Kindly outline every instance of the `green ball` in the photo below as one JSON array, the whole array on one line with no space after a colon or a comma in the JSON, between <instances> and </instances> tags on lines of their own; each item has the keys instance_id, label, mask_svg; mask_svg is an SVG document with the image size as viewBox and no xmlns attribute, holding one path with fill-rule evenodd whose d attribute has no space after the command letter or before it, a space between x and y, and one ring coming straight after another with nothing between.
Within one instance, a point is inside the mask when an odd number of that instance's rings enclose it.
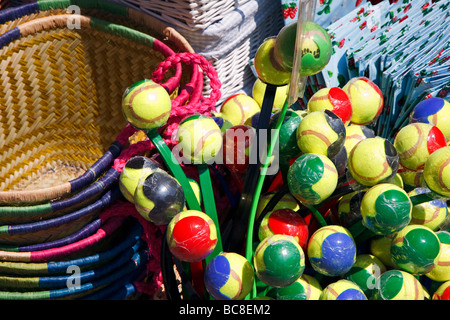
<instances>
[{"instance_id":1,"label":"green ball","mask_svg":"<svg viewBox=\"0 0 450 320\"><path fill-rule=\"evenodd\" d=\"M301 154L301 151L298 146L296 132L299 125L302 120L301 116L296 112L292 110L287 110L284 118L280 128L278 140L279 146L279 155L280 159L288 160ZM277 112L271 117L269 126L269 130L275 130L278 120L280 116L281 112ZM269 131L268 135L270 140L271 135L271 131Z\"/></svg>"},{"instance_id":2,"label":"green ball","mask_svg":"<svg viewBox=\"0 0 450 320\"><path fill-rule=\"evenodd\" d=\"M338 178L338 174L335 166L330 159L323 155L317 154L310 153L299 156L289 168L287 176L287 181L290 192L297 200L305 204L315 205L320 203L333 194L337 186Z\"/></svg>"},{"instance_id":3,"label":"green ball","mask_svg":"<svg viewBox=\"0 0 450 320\"><path fill-rule=\"evenodd\" d=\"M399 231L410 223L412 216L412 203L407 193L402 189L395 185L387 183L383 183L374 186L367 191L364 195L361 204L361 210L362 222L364 226L376 234L381 235L388 235Z\"/></svg>"},{"instance_id":4,"label":"green ball","mask_svg":"<svg viewBox=\"0 0 450 320\"><path fill-rule=\"evenodd\" d=\"M294 283L297 279L301 277L305 268L305 256L303 250L294 237L287 235L282 235L276 234L263 239L256 248L253 262L254 262L255 271L258 278L267 285L275 287L285 287Z\"/></svg>"},{"instance_id":5,"label":"green ball","mask_svg":"<svg viewBox=\"0 0 450 320\"><path fill-rule=\"evenodd\" d=\"M267 295L277 300L319 300L323 289L317 279L311 275L303 274L300 278L290 285L285 287L279 288L272 288L268 291Z\"/></svg>"},{"instance_id":6,"label":"green ball","mask_svg":"<svg viewBox=\"0 0 450 320\"><path fill-rule=\"evenodd\" d=\"M399 268L412 274L423 274L432 270L435 266L440 253L440 242L438 237L430 228L419 225L408 225L397 233L392 242L391 249L391 253L393 261Z\"/></svg>"},{"instance_id":7,"label":"green ball","mask_svg":"<svg viewBox=\"0 0 450 320\"><path fill-rule=\"evenodd\" d=\"M424 291L420 282L411 274L407 272L399 270L388 270L380 276L377 289L374 295L374 300L424 300Z\"/></svg>"}]
</instances>

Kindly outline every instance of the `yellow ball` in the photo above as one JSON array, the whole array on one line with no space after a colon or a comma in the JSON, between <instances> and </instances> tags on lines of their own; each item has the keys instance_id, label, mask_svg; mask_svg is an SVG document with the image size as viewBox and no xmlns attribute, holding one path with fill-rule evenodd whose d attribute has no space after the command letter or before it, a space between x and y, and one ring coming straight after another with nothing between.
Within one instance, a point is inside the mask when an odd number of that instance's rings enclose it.
<instances>
[{"instance_id":1,"label":"yellow ball","mask_svg":"<svg viewBox=\"0 0 450 320\"><path fill-rule=\"evenodd\" d=\"M151 80L144 80L134 84L125 90L122 101L122 110L126 120L136 128L144 130L149 130L160 127L166 123L170 115L171 109L171 100L167 91L160 85Z\"/></svg>"},{"instance_id":2,"label":"yellow ball","mask_svg":"<svg viewBox=\"0 0 450 320\"><path fill-rule=\"evenodd\" d=\"M387 235L385 236L378 236L373 238L370 242L370 252L376 257L387 267L396 268L396 266L392 259L390 252L390 248L392 244L393 238L394 235Z\"/></svg>"},{"instance_id":3,"label":"yellow ball","mask_svg":"<svg viewBox=\"0 0 450 320\"><path fill-rule=\"evenodd\" d=\"M414 224L423 225L435 231L443 224L448 215L448 210L447 205L445 201L440 199L436 199L431 201L420 203L413 206L412 211L412 219L410 224ZM416 195L425 193L429 192L429 188L416 188L411 191L407 194L411 197Z\"/></svg>"},{"instance_id":4,"label":"yellow ball","mask_svg":"<svg viewBox=\"0 0 450 320\"><path fill-rule=\"evenodd\" d=\"M426 123L411 123L402 128L397 134L394 141L394 147L396 148L399 155L399 160L403 167L413 170L417 170L423 168L424 165L429 156L436 150L446 145L445 137L440 130L436 127Z\"/></svg>"},{"instance_id":5,"label":"yellow ball","mask_svg":"<svg viewBox=\"0 0 450 320\"><path fill-rule=\"evenodd\" d=\"M261 107L256 100L249 96L244 94L237 94L230 97L223 102L220 109L220 113L225 120L227 120L233 124L233 126L240 125L244 124L246 120L261 111Z\"/></svg>"},{"instance_id":6,"label":"yellow ball","mask_svg":"<svg viewBox=\"0 0 450 320\"><path fill-rule=\"evenodd\" d=\"M314 93L307 103L307 109L308 113L321 110L329 110L333 112L340 117L344 124L344 125L348 125L350 121L352 114L352 105L347 93L338 87L332 87L330 88L323 88Z\"/></svg>"},{"instance_id":7,"label":"yellow ball","mask_svg":"<svg viewBox=\"0 0 450 320\"><path fill-rule=\"evenodd\" d=\"M450 300L450 281L445 281L447 282L442 283L432 296L432 300Z\"/></svg>"},{"instance_id":8,"label":"yellow ball","mask_svg":"<svg viewBox=\"0 0 450 320\"><path fill-rule=\"evenodd\" d=\"M353 111L351 119L351 123L362 125L365 125L373 122L381 113L383 106L383 95L377 85L367 78L363 77L351 78L348 83L343 88L351 100Z\"/></svg>"},{"instance_id":9,"label":"yellow ball","mask_svg":"<svg viewBox=\"0 0 450 320\"><path fill-rule=\"evenodd\" d=\"M441 282L450 281L450 233L445 231L437 231L436 234L440 241L440 254L437 260L434 268L429 272L425 274L429 278L435 281Z\"/></svg>"},{"instance_id":10,"label":"yellow ball","mask_svg":"<svg viewBox=\"0 0 450 320\"><path fill-rule=\"evenodd\" d=\"M341 279L326 286L321 295L319 300L367 300L366 296L359 286L351 281L345 279Z\"/></svg>"},{"instance_id":11,"label":"yellow ball","mask_svg":"<svg viewBox=\"0 0 450 320\"><path fill-rule=\"evenodd\" d=\"M446 198L450 198L450 147L447 146L439 149L429 156L425 164L423 177L425 182L429 189L442 196Z\"/></svg>"},{"instance_id":12,"label":"yellow ball","mask_svg":"<svg viewBox=\"0 0 450 320\"><path fill-rule=\"evenodd\" d=\"M276 112L282 109L288 96L289 90L289 84L277 87L272 108L273 112ZM252 88L252 97L259 105L261 108L264 98L264 96L267 85L259 79L256 79Z\"/></svg>"},{"instance_id":13,"label":"yellow ball","mask_svg":"<svg viewBox=\"0 0 450 320\"><path fill-rule=\"evenodd\" d=\"M365 139L356 144L350 153L348 161L348 168L351 175L359 184L366 186L373 186L379 183L385 182L394 177L398 170L398 153L391 143L386 139L379 137Z\"/></svg>"},{"instance_id":14,"label":"yellow ball","mask_svg":"<svg viewBox=\"0 0 450 320\"><path fill-rule=\"evenodd\" d=\"M375 300L424 300L424 292L421 283L411 274L407 272L399 270L390 270L383 273L380 277L379 282L379 286L375 294Z\"/></svg>"},{"instance_id":15,"label":"yellow ball","mask_svg":"<svg viewBox=\"0 0 450 320\"><path fill-rule=\"evenodd\" d=\"M300 123L297 129L297 143L302 153L314 153L323 155L327 157L331 158L338 154L344 145L345 139L345 127L341 119L334 113L328 110L323 110L308 113Z\"/></svg>"},{"instance_id":16,"label":"yellow ball","mask_svg":"<svg viewBox=\"0 0 450 320\"><path fill-rule=\"evenodd\" d=\"M423 179L423 170L424 169L415 171L416 170L410 170L406 168L405 168L399 164L398 174L400 175L404 184L411 187L418 187L422 186L424 182Z\"/></svg>"},{"instance_id":17,"label":"yellow ball","mask_svg":"<svg viewBox=\"0 0 450 320\"><path fill-rule=\"evenodd\" d=\"M198 164L203 163L211 163L221 150L223 142L223 137L220 129L216 122L212 118L199 115L194 115L182 121L179 126L176 136L178 143L176 147L190 163Z\"/></svg>"},{"instance_id":18,"label":"yellow ball","mask_svg":"<svg viewBox=\"0 0 450 320\"><path fill-rule=\"evenodd\" d=\"M362 140L375 137L374 131L371 129L365 126L353 124L349 124L351 125L346 126L346 138L344 144L347 153L347 157L349 157L351 151L356 144Z\"/></svg>"}]
</instances>

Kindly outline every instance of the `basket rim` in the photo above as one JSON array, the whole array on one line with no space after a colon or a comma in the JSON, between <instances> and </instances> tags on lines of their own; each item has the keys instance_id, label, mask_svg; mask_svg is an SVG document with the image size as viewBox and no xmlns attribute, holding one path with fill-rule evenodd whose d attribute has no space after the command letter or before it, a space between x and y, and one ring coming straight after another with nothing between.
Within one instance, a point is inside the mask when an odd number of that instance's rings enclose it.
<instances>
[{"instance_id":1,"label":"basket rim","mask_svg":"<svg viewBox=\"0 0 450 320\"><path fill-rule=\"evenodd\" d=\"M0 13L0 21L11 19L17 19L31 13L35 13L44 10L62 9L73 3L89 9L100 9L110 13L119 13L142 25L155 25L159 33L177 46L176 50L193 52L192 48L184 37L171 27L156 19L149 19L148 15L137 10L105 0L87 1L62 1L49 0L45 1L38 1L22 6L9 8ZM25 202L30 204L59 198L82 189L86 185L91 183L105 170L98 172L89 169L79 177L56 186L32 190L10 190L0 191L0 203L4 204ZM162 41L147 34L122 25L113 23L105 20L80 14L78 16L83 27L92 28L108 33L146 44L161 52L167 57L176 53ZM36 33L40 30L58 27L62 28L66 27L69 18L73 18L72 13L34 19L24 23L0 35L0 48L24 36ZM122 144L116 140L112 145L106 153L102 165L104 170L110 166L113 160L120 152L126 142L125 138ZM162 84L170 93L177 87L181 78L181 63L176 68L175 75ZM199 72L196 67L192 70ZM93 166L97 165L98 160Z\"/></svg>"}]
</instances>

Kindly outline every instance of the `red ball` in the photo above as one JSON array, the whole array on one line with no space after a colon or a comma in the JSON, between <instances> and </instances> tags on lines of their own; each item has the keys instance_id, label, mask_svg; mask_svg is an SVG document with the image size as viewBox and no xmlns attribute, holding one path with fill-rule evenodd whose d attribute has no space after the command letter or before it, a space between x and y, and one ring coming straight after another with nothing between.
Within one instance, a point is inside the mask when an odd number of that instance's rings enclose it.
<instances>
[{"instance_id":1,"label":"red ball","mask_svg":"<svg viewBox=\"0 0 450 320\"><path fill-rule=\"evenodd\" d=\"M250 153L252 144L255 140L256 134L256 130L252 127L245 125L238 125L227 129L223 137L223 157L224 165L232 171L239 173L245 173L251 160Z\"/></svg>"},{"instance_id":2,"label":"red ball","mask_svg":"<svg viewBox=\"0 0 450 320\"><path fill-rule=\"evenodd\" d=\"M270 212L266 214L261 222L259 229L258 235L261 241L265 238L272 235L276 234L289 235L295 237L301 247L305 246L307 242L309 234L308 226L304 219L298 213L291 209L279 209Z\"/></svg>"}]
</instances>

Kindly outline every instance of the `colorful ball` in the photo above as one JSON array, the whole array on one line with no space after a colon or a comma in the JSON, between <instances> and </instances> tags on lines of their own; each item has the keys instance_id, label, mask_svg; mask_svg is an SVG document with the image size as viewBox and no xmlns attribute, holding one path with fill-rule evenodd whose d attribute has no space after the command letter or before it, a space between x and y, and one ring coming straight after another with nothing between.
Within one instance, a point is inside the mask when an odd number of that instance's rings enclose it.
<instances>
[{"instance_id":1,"label":"colorful ball","mask_svg":"<svg viewBox=\"0 0 450 320\"><path fill-rule=\"evenodd\" d=\"M220 113L216 113L213 119L219 127L221 131L222 135L223 134L225 133L227 129L231 128L233 125L231 122L223 118Z\"/></svg>"},{"instance_id":2,"label":"colorful ball","mask_svg":"<svg viewBox=\"0 0 450 320\"><path fill-rule=\"evenodd\" d=\"M430 155L425 164L424 169L423 177L426 184L428 188L440 196L447 198L450 198L450 147L444 147L437 150L431 155Z\"/></svg>"},{"instance_id":3,"label":"colorful ball","mask_svg":"<svg viewBox=\"0 0 450 320\"><path fill-rule=\"evenodd\" d=\"M341 118L341 119L346 127L350 122L352 114L352 105L347 93L338 87L332 87L330 88L323 88L314 93L307 103L307 112L310 113L315 111L324 110L326 109L331 111Z\"/></svg>"},{"instance_id":4,"label":"colorful ball","mask_svg":"<svg viewBox=\"0 0 450 320\"><path fill-rule=\"evenodd\" d=\"M383 94L377 85L369 79L365 77L356 77L349 80L343 88L351 100L353 113L352 111L351 123L361 125L366 125L375 121L381 113L383 106Z\"/></svg>"},{"instance_id":5,"label":"colorful ball","mask_svg":"<svg viewBox=\"0 0 450 320\"><path fill-rule=\"evenodd\" d=\"M349 172L355 181L361 185L370 187L387 181L394 177L398 170L399 164L397 151L392 144L386 139L376 136L378 137L364 139L356 144L349 154L348 165Z\"/></svg>"},{"instance_id":6,"label":"colorful ball","mask_svg":"<svg viewBox=\"0 0 450 320\"><path fill-rule=\"evenodd\" d=\"M253 263L257 277L267 285L275 287L284 287L290 285L302 276L305 266L305 258L303 250L294 237L288 235L276 234L263 239L256 248L254 256Z\"/></svg>"},{"instance_id":7,"label":"colorful ball","mask_svg":"<svg viewBox=\"0 0 450 320\"><path fill-rule=\"evenodd\" d=\"M364 293L369 299L373 296L379 276L386 271L386 267L376 256L369 254L360 254L356 256L356 262L349 271L345 274L345 278L351 281L359 286Z\"/></svg>"},{"instance_id":8,"label":"colorful ball","mask_svg":"<svg viewBox=\"0 0 450 320\"><path fill-rule=\"evenodd\" d=\"M324 155L310 153L299 156L289 168L287 176L287 181L290 192L297 200L304 204L314 205L320 203L329 197L335 190L337 185L338 177L336 168L329 158Z\"/></svg>"},{"instance_id":9,"label":"colorful ball","mask_svg":"<svg viewBox=\"0 0 450 320\"><path fill-rule=\"evenodd\" d=\"M410 123L419 122L424 123L428 123L439 128L445 136L446 140L450 140L450 103L442 98L438 97L432 97L424 100L420 102L416 105L411 113L410 118Z\"/></svg>"},{"instance_id":10,"label":"colorful ball","mask_svg":"<svg viewBox=\"0 0 450 320\"><path fill-rule=\"evenodd\" d=\"M322 227L315 231L309 240L307 248L307 254L309 258L309 261L314 270L321 274L328 276L338 276L343 275L350 270L356 260L356 245L350 232L342 226L334 225L330 225L328 226Z\"/></svg>"},{"instance_id":11,"label":"colorful ball","mask_svg":"<svg viewBox=\"0 0 450 320\"><path fill-rule=\"evenodd\" d=\"M129 159L126 163L120 175L119 180L119 188L123 196L130 202L134 203L134 196L136 188L140 178L145 174L149 174L161 168L158 162L154 160L144 156L136 156Z\"/></svg>"},{"instance_id":12,"label":"colorful ball","mask_svg":"<svg viewBox=\"0 0 450 320\"><path fill-rule=\"evenodd\" d=\"M268 291L267 295L270 296L276 300L319 300L322 292L322 288L319 282L316 278L310 275L304 274L291 285L285 287L279 288L273 288Z\"/></svg>"},{"instance_id":13,"label":"colorful ball","mask_svg":"<svg viewBox=\"0 0 450 320\"><path fill-rule=\"evenodd\" d=\"M223 136L223 147L222 151L223 161L226 167L235 172L242 174L246 172L249 164L252 163L256 163L256 159L251 156L251 148L256 138L256 130L250 126L242 125L236 125L227 130ZM256 154L253 154L256 158Z\"/></svg>"},{"instance_id":14,"label":"colorful ball","mask_svg":"<svg viewBox=\"0 0 450 320\"><path fill-rule=\"evenodd\" d=\"M438 149L446 146L446 140L440 129L429 124L423 123L411 123L402 128L397 134L394 141L394 146L399 154L399 162L406 168L413 170L422 169L426 161L431 154Z\"/></svg>"},{"instance_id":15,"label":"colorful ball","mask_svg":"<svg viewBox=\"0 0 450 320\"><path fill-rule=\"evenodd\" d=\"M233 126L239 125L243 125L247 119L261 111L261 108L257 102L251 97L247 95L243 94L235 94L226 99L222 104L220 110L222 117L232 123Z\"/></svg>"},{"instance_id":16,"label":"colorful ball","mask_svg":"<svg viewBox=\"0 0 450 320\"><path fill-rule=\"evenodd\" d=\"M142 176L137 185L134 197L135 201L135 206L137 210L143 218L157 225L167 225L177 213L183 210L185 203L185 198L183 189L176 179L164 171L157 171Z\"/></svg>"},{"instance_id":17,"label":"colorful ball","mask_svg":"<svg viewBox=\"0 0 450 320\"><path fill-rule=\"evenodd\" d=\"M439 231L435 233L439 239L440 243L440 254L436 262L435 266L430 272L426 273L427 277L435 281L441 282L450 281L450 232L444 231Z\"/></svg>"},{"instance_id":18,"label":"colorful ball","mask_svg":"<svg viewBox=\"0 0 450 320\"><path fill-rule=\"evenodd\" d=\"M242 300L249 294L252 288L254 280L254 274L252 266L246 258L239 254L232 252L221 252L208 263L205 269L204 277L205 287L208 293L216 300Z\"/></svg>"},{"instance_id":19,"label":"colorful ball","mask_svg":"<svg viewBox=\"0 0 450 320\"><path fill-rule=\"evenodd\" d=\"M375 300L424 300L424 292L422 286L418 280L411 274L407 272L399 270L390 270L385 272L380 276L378 286L375 292L374 297Z\"/></svg>"},{"instance_id":20,"label":"colorful ball","mask_svg":"<svg viewBox=\"0 0 450 320\"><path fill-rule=\"evenodd\" d=\"M244 125L251 126L249 127L257 128L259 120L260 114L262 113L258 112L256 113L250 117L245 120Z\"/></svg>"},{"instance_id":21,"label":"colorful ball","mask_svg":"<svg viewBox=\"0 0 450 320\"><path fill-rule=\"evenodd\" d=\"M353 124L349 124L351 125L346 126L346 138L344 144L344 149L345 147L347 153L347 157L349 157L351 151L356 144L362 140L363 140L367 138L374 138L375 134L373 130L366 126Z\"/></svg>"},{"instance_id":22,"label":"colorful ball","mask_svg":"<svg viewBox=\"0 0 450 320\"><path fill-rule=\"evenodd\" d=\"M338 116L329 110L322 110L309 113L301 121L297 129L297 143L302 153L317 153L331 158L338 154L344 145L346 133L344 124Z\"/></svg>"},{"instance_id":23,"label":"colorful ball","mask_svg":"<svg viewBox=\"0 0 450 320\"><path fill-rule=\"evenodd\" d=\"M167 91L160 85L151 80L143 80L138 82L137 82L125 90L122 100L122 110L126 120L136 128L143 130L149 130L160 127L166 123L170 115L171 109L171 100Z\"/></svg>"},{"instance_id":24,"label":"colorful ball","mask_svg":"<svg viewBox=\"0 0 450 320\"><path fill-rule=\"evenodd\" d=\"M289 93L289 84L285 84L287 85L278 86L276 89L274 100L272 107L272 112L276 112L283 108ZM252 96L254 100L258 103L261 108L262 106L267 86L267 84L263 82L258 78L257 77L252 88Z\"/></svg>"},{"instance_id":25,"label":"colorful ball","mask_svg":"<svg viewBox=\"0 0 450 320\"><path fill-rule=\"evenodd\" d=\"M273 212L273 210L282 209L293 209L291 210L296 211L301 208L300 207L298 202L297 201L290 193L286 193L275 205L272 209ZM258 219L260 215L275 194L275 192L271 192L263 195L259 200L256 212L256 219Z\"/></svg>"},{"instance_id":26,"label":"colorful ball","mask_svg":"<svg viewBox=\"0 0 450 320\"><path fill-rule=\"evenodd\" d=\"M326 286L321 295L319 300L367 300L366 296L360 287L351 281L345 279L341 279Z\"/></svg>"},{"instance_id":27,"label":"colorful ball","mask_svg":"<svg viewBox=\"0 0 450 320\"><path fill-rule=\"evenodd\" d=\"M193 262L200 261L206 258L215 248L218 240L217 235L217 230L213 220L203 212L195 210L187 210L179 213L171 220L167 227L166 236L168 246L170 251L174 256L182 261Z\"/></svg>"},{"instance_id":28,"label":"colorful ball","mask_svg":"<svg viewBox=\"0 0 450 320\"><path fill-rule=\"evenodd\" d=\"M274 53L275 42L275 38L266 38L257 50L255 56L254 61L254 65L256 73L261 81L268 84L279 86L287 85L290 81L291 75L290 71L284 69L279 64L275 58Z\"/></svg>"},{"instance_id":29,"label":"colorful ball","mask_svg":"<svg viewBox=\"0 0 450 320\"><path fill-rule=\"evenodd\" d=\"M301 76L307 76L314 75L323 69L327 64L331 58L332 50L330 35L319 25L310 21L306 21L303 26L303 36L301 66ZM297 22L294 22L281 29L276 38L275 51L275 56L276 60L285 70L292 71L293 66L295 42L297 35Z\"/></svg>"},{"instance_id":30,"label":"colorful ball","mask_svg":"<svg viewBox=\"0 0 450 320\"><path fill-rule=\"evenodd\" d=\"M448 215L448 209L447 205L445 201L441 199L435 199L430 201L417 204L413 206L412 211L412 219L410 224L424 225L434 231L438 229L444 222ZM407 194L411 197L418 195L428 193L431 191L427 188L420 188L415 188Z\"/></svg>"},{"instance_id":31,"label":"colorful ball","mask_svg":"<svg viewBox=\"0 0 450 320\"><path fill-rule=\"evenodd\" d=\"M287 110L283 119L281 126L279 130L278 143L278 151L280 159L288 160L301 154L301 151L297 143L297 134L296 136L297 129L302 120L301 116L296 112L292 110ZM271 137L271 130L275 130L277 125L278 120L282 112L277 112L270 119L268 136Z\"/></svg>"},{"instance_id":32,"label":"colorful ball","mask_svg":"<svg viewBox=\"0 0 450 320\"><path fill-rule=\"evenodd\" d=\"M361 204L361 209L362 222L364 226L376 234L381 235L391 234L399 231L408 225L411 221L412 203L407 193L401 188L395 185L387 183L383 183L374 186L367 191L364 195Z\"/></svg>"},{"instance_id":33,"label":"colorful ball","mask_svg":"<svg viewBox=\"0 0 450 320\"><path fill-rule=\"evenodd\" d=\"M348 228L354 224L362 219L360 208L363 197L366 191L364 190L358 190L352 192L345 195L339 200L337 210L340 224L344 227Z\"/></svg>"},{"instance_id":34,"label":"colorful ball","mask_svg":"<svg viewBox=\"0 0 450 320\"><path fill-rule=\"evenodd\" d=\"M393 268L397 267L392 260L392 257L390 253L390 248L392 244L392 240L394 235L378 236L373 237L370 241L370 253L379 259L386 267Z\"/></svg>"},{"instance_id":35,"label":"colorful ball","mask_svg":"<svg viewBox=\"0 0 450 320\"><path fill-rule=\"evenodd\" d=\"M267 213L262 220L258 231L258 235L260 242L266 238L275 234L281 234L293 236L297 241L302 248L304 248L306 244L308 237L308 226L302 216L296 212L291 209L278 209Z\"/></svg>"},{"instance_id":36,"label":"colorful ball","mask_svg":"<svg viewBox=\"0 0 450 320\"><path fill-rule=\"evenodd\" d=\"M176 135L176 139L178 142L176 146L183 156L184 159L190 163L198 164L205 163L210 163L215 160L217 153L218 155L222 148L223 139L221 131L214 119L201 115L195 115L187 118L180 122Z\"/></svg>"},{"instance_id":37,"label":"colorful ball","mask_svg":"<svg viewBox=\"0 0 450 320\"><path fill-rule=\"evenodd\" d=\"M434 293L432 296L432 300L450 300L450 281L446 281L441 285L439 287Z\"/></svg>"},{"instance_id":38,"label":"colorful ball","mask_svg":"<svg viewBox=\"0 0 450 320\"><path fill-rule=\"evenodd\" d=\"M432 230L427 227L419 225L408 225L397 233L392 242L391 249L391 253L393 261L399 268L412 274L423 274L429 272L435 267L440 251L440 242L438 237Z\"/></svg>"}]
</instances>

